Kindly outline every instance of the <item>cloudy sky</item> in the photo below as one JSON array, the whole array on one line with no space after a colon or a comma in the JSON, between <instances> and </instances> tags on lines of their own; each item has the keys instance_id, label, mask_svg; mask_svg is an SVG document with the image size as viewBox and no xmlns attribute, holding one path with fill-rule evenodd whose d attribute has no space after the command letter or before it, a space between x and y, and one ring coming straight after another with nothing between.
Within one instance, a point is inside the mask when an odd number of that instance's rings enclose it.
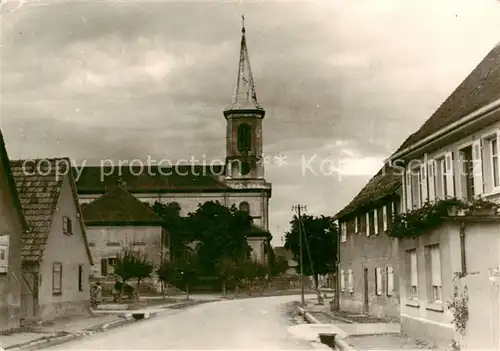
<instances>
[{"instance_id":1,"label":"cloudy sky","mask_svg":"<svg viewBox=\"0 0 500 351\"><path fill-rule=\"evenodd\" d=\"M241 12L245 13L249 51L259 101L267 112L264 122L264 147L266 155L286 155L286 165L267 165L266 178L274 184L271 205L271 230L278 245L292 215L291 206L298 203L306 205L308 214L333 215L349 201L378 169L381 163L410 133L414 132L500 39L500 2L493 0L454 0L286 1L196 1L91 1L67 2L51 0L42 2L4 3L1 13L2 77L1 125L11 158L70 156L79 164L99 165L100 160L165 159L223 159L225 155L225 121L222 112L234 94L240 38Z\"/></svg>"}]
</instances>

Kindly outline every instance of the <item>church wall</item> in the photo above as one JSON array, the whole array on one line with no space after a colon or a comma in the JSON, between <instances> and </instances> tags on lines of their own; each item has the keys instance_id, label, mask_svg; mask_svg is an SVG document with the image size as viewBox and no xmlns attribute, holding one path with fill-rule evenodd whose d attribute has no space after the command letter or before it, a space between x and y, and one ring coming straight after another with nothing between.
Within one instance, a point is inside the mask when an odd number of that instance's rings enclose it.
<instances>
[{"instance_id":1,"label":"church wall","mask_svg":"<svg viewBox=\"0 0 500 351\"><path fill-rule=\"evenodd\" d=\"M209 201L218 201L222 204L229 207L234 205L239 208L240 203L244 201L248 202L250 209L250 214L254 219L254 224L268 231L268 199L265 195L257 193L225 193L225 197L223 193L171 193L163 194L133 193L141 201L153 204L156 200L163 203L178 202L181 207L181 216L187 216L189 212L195 212L199 204ZM90 195L79 195L80 203L88 203L101 195L99 194L94 194Z\"/></svg>"}]
</instances>

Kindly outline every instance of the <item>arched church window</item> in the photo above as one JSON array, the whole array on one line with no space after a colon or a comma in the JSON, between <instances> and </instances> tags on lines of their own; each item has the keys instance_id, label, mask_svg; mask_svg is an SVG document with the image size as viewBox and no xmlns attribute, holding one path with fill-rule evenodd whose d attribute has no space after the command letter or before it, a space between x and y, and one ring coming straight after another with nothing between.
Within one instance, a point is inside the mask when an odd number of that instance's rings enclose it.
<instances>
[{"instance_id":1,"label":"arched church window","mask_svg":"<svg viewBox=\"0 0 500 351\"><path fill-rule=\"evenodd\" d=\"M238 125L237 134L237 139L238 137L237 144L239 152L250 151L251 147L251 126L245 123Z\"/></svg>"},{"instance_id":2,"label":"arched church window","mask_svg":"<svg viewBox=\"0 0 500 351\"><path fill-rule=\"evenodd\" d=\"M250 162L246 161L242 161L241 163L241 167L240 171L241 175L245 175L249 174L251 170L251 166Z\"/></svg>"},{"instance_id":3,"label":"arched church window","mask_svg":"<svg viewBox=\"0 0 500 351\"><path fill-rule=\"evenodd\" d=\"M244 201L240 203L239 208L240 211L249 213L250 211L249 203L245 201Z\"/></svg>"}]
</instances>

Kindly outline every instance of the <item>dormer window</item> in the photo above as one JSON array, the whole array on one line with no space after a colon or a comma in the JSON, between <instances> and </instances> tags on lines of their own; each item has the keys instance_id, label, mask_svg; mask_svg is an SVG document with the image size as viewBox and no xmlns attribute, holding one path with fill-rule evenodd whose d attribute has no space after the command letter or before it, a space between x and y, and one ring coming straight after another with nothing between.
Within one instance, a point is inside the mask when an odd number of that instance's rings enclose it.
<instances>
[{"instance_id":1,"label":"dormer window","mask_svg":"<svg viewBox=\"0 0 500 351\"><path fill-rule=\"evenodd\" d=\"M69 235L73 234L72 229L72 223L71 219L67 216L64 216L63 219L63 233L67 235Z\"/></svg>"}]
</instances>

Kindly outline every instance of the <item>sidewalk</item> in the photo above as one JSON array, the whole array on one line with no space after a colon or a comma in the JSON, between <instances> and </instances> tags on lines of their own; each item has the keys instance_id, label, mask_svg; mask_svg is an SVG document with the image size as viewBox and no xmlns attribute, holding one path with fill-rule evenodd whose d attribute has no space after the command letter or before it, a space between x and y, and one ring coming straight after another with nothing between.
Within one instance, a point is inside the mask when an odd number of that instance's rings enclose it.
<instances>
[{"instance_id":1,"label":"sidewalk","mask_svg":"<svg viewBox=\"0 0 500 351\"><path fill-rule=\"evenodd\" d=\"M436 348L419 341L413 339L401 333L400 324L395 322L362 315L351 315L341 312L331 312L328 306L317 305L317 301L308 300L304 308L298 307L299 312L311 324L312 332L316 329L320 332L332 333L336 334L335 343L336 349L347 351L376 350L437 350Z\"/></svg>"},{"instance_id":2,"label":"sidewalk","mask_svg":"<svg viewBox=\"0 0 500 351\"><path fill-rule=\"evenodd\" d=\"M155 316L160 313L171 310L183 308L207 302L216 301L215 299L194 300L194 299L187 300L184 298L173 302L168 300L168 303L160 304L157 302L151 305L144 305L139 309L130 309L128 304L113 304L113 309L104 309L109 306L104 305L94 311L92 315L63 318L59 319L39 325L30 327L21 332L17 332L0 336L0 347L7 351L36 350L59 344L85 336L104 331L135 322L141 319L147 319Z\"/></svg>"},{"instance_id":3,"label":"sidewalk","mask_svg":"<svg viewBox=\"0 0 500 351\"><path fill-rule=\"evenodd\" d=\"M132 316L128 317L123 317L115 315L102 315L81 316L70 318L63 318L40 325L27 328L25 331L1 336L0 346L5 350L34 350L64 342L69 340L99 332L133 322Z\"/></svg>"}]
</instances>

